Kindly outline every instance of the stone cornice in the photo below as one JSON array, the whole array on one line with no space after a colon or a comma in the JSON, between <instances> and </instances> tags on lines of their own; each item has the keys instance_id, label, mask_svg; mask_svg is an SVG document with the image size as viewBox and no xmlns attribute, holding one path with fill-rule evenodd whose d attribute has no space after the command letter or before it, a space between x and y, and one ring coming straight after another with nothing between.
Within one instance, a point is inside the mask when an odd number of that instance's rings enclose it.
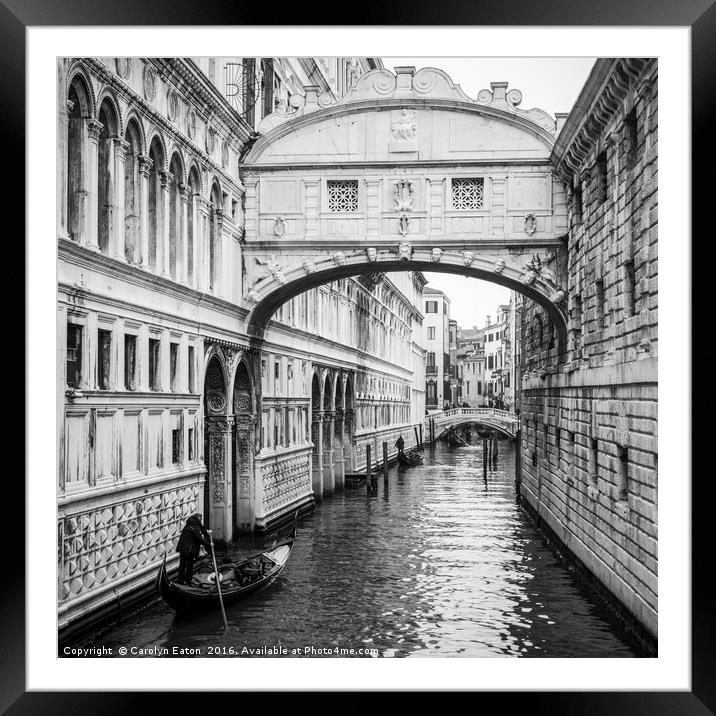
<instances>
[{"instance_id":1,"label":"stone cornice","mask_svg":"<svg viewBox=\"0 0 716 716\"><path fill-rule=\"evenodd\" d=\"M83 267L94 272L117 279L142 288L197 305L205 305L220 313L236 318L244 319L249 311L234 303L180 284L134 265L131 265L80 245L70 239L58 236L58 260L64 260L75 266ZM111 297L102 297L118 304L125 303ZM57 287L62 287L63 283L59 282ZM171 313L166 315L176 319Z\"/></svg>"},{"instance_id":2,"label":"stone cornice","mask_svg":"<svg viewBox=\"0 0 716 716\"><path fill-rule=\"evenodd\" d=\"M644 75L653 61L646 58L622 58L618 59L598 59L595 64L583 88L554 145L550 158L559 173L569 183L575 174L579 174L587 158L596 145L604 129L619 110L628 93Z\"/></svg>"}]
</instances>

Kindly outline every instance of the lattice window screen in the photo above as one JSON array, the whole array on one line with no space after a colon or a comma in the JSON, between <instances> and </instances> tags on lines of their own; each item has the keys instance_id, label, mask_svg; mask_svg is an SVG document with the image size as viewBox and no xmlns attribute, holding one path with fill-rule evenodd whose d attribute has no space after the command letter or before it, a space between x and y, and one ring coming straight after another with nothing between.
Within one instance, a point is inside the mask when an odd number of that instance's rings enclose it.
<instances>
[{"instance_id":1,"label":"lattice window screen","mask_svg":"<svg viewBox=\"0 0 716 716\"><path fill-rule=\"evenodd\" d=\"M453 209L463 210L468 209L483 209L483 189L484 183L482 178L471 178L467 179L452 179L452 199Z\"/></svg>"},{"instance_id":2,"label":"lattice window screen","mask_svg":"<svg viewBox=\"0 0 716 716\"><path fill-rule=\"evenodd\" d=\"M354 212L358 211L358 180L345 180L341 181L327 181L328 195L328 209L332 212Z\"/></svg>"}]
</instances>

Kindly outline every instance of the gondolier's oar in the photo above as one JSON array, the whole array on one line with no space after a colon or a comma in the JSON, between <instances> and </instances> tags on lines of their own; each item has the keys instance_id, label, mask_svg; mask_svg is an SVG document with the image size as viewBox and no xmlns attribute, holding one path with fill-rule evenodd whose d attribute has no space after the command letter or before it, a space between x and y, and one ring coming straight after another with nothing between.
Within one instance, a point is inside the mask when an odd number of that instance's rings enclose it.
<instances>
[{"instance_id":1,"label":"gondolier's oar","mask_svg":"<svg viewBox=\"0 0 716 716\"><path fill-rule=\"evenodd\" d=\"M216 583L220 604L225 630L228 630L228 624L224 607L220 583L220 575L215 556L212 532L211 530L207 530L209 538L212 556L216 579Z\"/></svg>"}]
</instances>

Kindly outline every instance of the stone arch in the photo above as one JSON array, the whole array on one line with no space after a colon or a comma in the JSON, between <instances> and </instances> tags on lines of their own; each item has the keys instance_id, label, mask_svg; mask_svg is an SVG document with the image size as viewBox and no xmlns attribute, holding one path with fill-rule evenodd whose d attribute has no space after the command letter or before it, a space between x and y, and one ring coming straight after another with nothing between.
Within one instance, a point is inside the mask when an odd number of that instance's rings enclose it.
<instances>
[{"instance_id":1,"label":"stone arch","mask_svg":"<svg viewBox=\"0 0 716 716\"><path fill-rule=\"evenodd\" d=\"M97 114L99 125L99 134L97 152L97 237L100 250L104 253L110 253L110 244L117 228L115 224L117 213L115 183L115 144L122 134L121 119L114 97L106 90L101 96Z\"/></svg>"},{"instance_id":2,"label":"stone arch","mask_svg":"<svg viewBox=\"0 0 716 716\"><path fill-rule=\"evenodd\" d=\"M332 371L326 371L323 382L322 408L323 412L323 428L322 432L323 446L323 494L332 494L335 488L334 445L335 417L335 405L334 376Z\"/></svg>"},{"instance_id":3,"label":"stone arch","mask_svg":"<svg viewBox=\"0 0 716 716\"><path fill-rule=\"evenodd\" d=\"M185 254L183 245L184 227L182 190L184 186L184 163L181 154L175 150L172 154L169 163L169 253L168 261L170 278L177 280L183 273L183 258Z\"/></svg>"},{"instance_id":4,"label":"stone arch","mask_svg":"<svg viewBox=\"0 0 716 716\"><path fill-rule=\"evenodd\" d=\"M435 439L439 439L451 430L470 425L480 426L499 433L507 437L511 438L515 437L515 431L501 425L497 420L492 421L486 420L469 419L457 421L448 425L444 425L435 435Z\"/></svg>"},{"instance_id":5,"label":"stone arch","mask_svg":"<svg viewBox=\"0 0 716 716\"><path fill-rule=\"evenodd\" d=\"M232 390L232 409L234 417L233 444L233 470L232 475L233 495L232 539L237 532L253 531L255 518L253 505L255 488L251 481L254 471L254 456L252 447L255 443L256 415L256 400L253 388L252 367L243 356L238 362L234 376Z\"/></svg>"},{"instance_id":6,"label":"stone arch","mask_svg":"<svg viewBox=\"0 0 716 716\"><path fill-rule=\"evenodd\" d=\"M121 137L124 132L124 124L118 102L115 95L109 88L105 87L100 93L97 99L97 111L96 118L102 123L101 116L103 109L109 107L112 115L111 119L112 123L111 129L113 137Z\"/></svg>"},{"instance_id":7,"label":"stone arch","mask_svg":"<svg viewBox=\"0 0 716 716\"><path fill-rule=\"evenodd\" d=\"M151 163L149 172L148 191L148 260L150 268L160 273L164 271L164 248L163 244L164 216L163 208L165 199L163 186L166 179L166 156L164 143L159 133L153 133L149 144L148 155Z\"/></svg>"},{"instance_id":8,"label":"stone arch","mask_svg":"<svg viewBox=\"0 0 716 716\"><path fill-rule=\"evenodd\" d=\"M221 352L213 346L207 353L205 363L203 405L204 409L204 458L206 469L204 488L204 520L217 531L217 538L226 539L227 532L224 523L223 510L227 495L227 485L229 474L229 455L232 418L227 415L227 396L226 392L227 382L226 368Z\"/></svg>"},{"instance_id":9,"label":"stone arch","mask_svg":"<svg viewBox=\"0 0 716 716\"><path fill-rule=\"evenodd\" d=\"M199 246L200 226L199 205L202 193L202 184L201 173L196 164L192 162L187 173L187 229L186 233L187 241L186 253L187 259L186 274L188 285L195 285L200 261L198 250Z\"/></svg>"},{"instance_id":10,"label":"stone arch","mask_svg":"<svg viewBox=\"0 0 716 716\"><path fill-rule=\"evenodd\" d=\"M73 240L79 242L86 238L88 218L88 207L87 198L90 190L87 185L88 133L88 126L95 114L95 104L90 81L82 67L76 67L68 74L67 97L67 140L66 171L63 180L63 188L65 192L65 200L63 204L63 222L69 237Z\"/></svg>"},{"instance_id":11,"label":"stone arch","mask_svg":"<svg viewBox=\"0 0 716 716\"><path fill-rule=\"evenodd\" d=\"M138 154L145 154L147 150L147 138L143 120L139 112L133 107L127 111L124 123L124 137L126 141L130 130L130 125L134 125L132 131L136 139L137 148Z\"/></svg>"},{"instance_id":12,"label":"stone arch","mask_svg":"<svg viewBox=\"0 0 716 716\"><path fill-rule=\"evenodd\" d=\"M394 250L385 250L375 262L367 259L363 250L344 254L339 265L332 256L314 263L312 272L307 273L303 264L283 268L256 282L245 298L245 305L251 308L246 320L247 331L251 337L261 339L269 320L281 304L310 289L341 278L375 272L408 271L423 271L447 273L477 278L502 285L518 292L540 305L555 325L558 337L560 357L566 352L567 338L567 322L564 310L564 293L554 279L553 274L545 269L543 274L534 274L528 269L511 260L509 264L498 255L473 255L469 252L457 251L443 251L440 262L435 262L427 250L412 252L410 258L400 259Z\"/></svg>"},{"instance_id":13,"label":"stone arch","mask_svg":"<svg viewBox=\"0 0 716 716\"><path fill-rule=\"evenodd\" d=\"M221 261L221 229L220 220L222 212L222 195L221 186L218 178L214 177L210 185L209 201L210 203L210 214L208 238L208 245L207 276L209 289L214 292L218 289L219 275L219 268Z\"/></svg>"},{"instance_id":14,"label":"stone arch","mask_svg":"<svg viewBox=\"0 0 716 716\"><path fill-rule=\"evenodd\" d=\"M126 150L124 164L124 245L125 259L130 263L138 263L141 252L141 172L140 168L145 149L143 131L140 119L133 112L127 120L124 138Z\"/></svg>"}]
</instances>

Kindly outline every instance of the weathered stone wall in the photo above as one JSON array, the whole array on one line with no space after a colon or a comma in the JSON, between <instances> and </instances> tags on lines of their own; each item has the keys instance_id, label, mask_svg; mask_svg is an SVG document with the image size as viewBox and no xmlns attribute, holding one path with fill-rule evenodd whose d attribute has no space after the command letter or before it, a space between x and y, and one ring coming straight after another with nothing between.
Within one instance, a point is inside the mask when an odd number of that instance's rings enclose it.
<instances>
[{"instance_id":1,"label":"weathered stone wall","mask_svg":"<svg viewBox=\"0 0 716 716\"><path fill-rule=\"evenodd\" d=\"M583 91L577 106L586 107L586 117L571 114L551 156L559 172L570 185L567 284L569 339L566 354L558 355L552 327L541 309L528 300L523 313L522 454L521 495L570 550L655 639L657 632L657 236L657 61L635 60L599 60Z\"/></svg>"}]
</instances>

